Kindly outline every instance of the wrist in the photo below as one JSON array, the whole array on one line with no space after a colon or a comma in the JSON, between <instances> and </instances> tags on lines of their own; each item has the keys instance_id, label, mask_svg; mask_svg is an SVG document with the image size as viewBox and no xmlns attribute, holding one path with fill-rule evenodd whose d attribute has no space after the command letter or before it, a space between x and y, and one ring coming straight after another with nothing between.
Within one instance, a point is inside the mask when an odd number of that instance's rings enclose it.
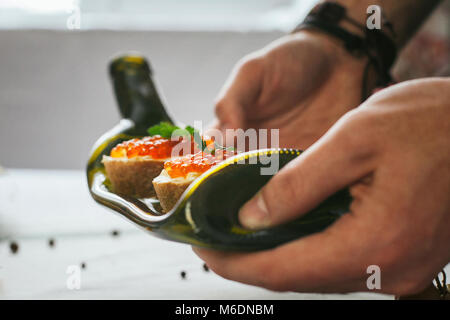
<instances>
[{"instance_id":1,"label":"wrist","mask_svg":"<svg viewBox=\"0 0 450 320\"><path fill-rule=\"evenodd\" d=\"M306 17L304 21L297 26L294 32L301 30L316 30L340 41L350 55L357 57L365 56L367 61L367 65L364 72L362 99L365 100L371 93L370 77L369 73L371 68L375 69L377 74L377 85L381 87L391 83L390 69L395 60L397 51L395 44L389 36L380 30L366 28L366 24L361 22L362 17L365 17L365 13L354 18L350 15L347 6L351 8L353 14L359 7L350 0L346 0L345 6L335 1L323 1L315 6ZM392 31L391 26L387 20L384 24Z\"/></svg>"},{"instance_id":2,"label":"wrist","mask_svg":"<svg viewBox=\"0 0 450 320\"><path fill-rule=\"evenodd\" d=\"M355 70L362 70L368 61L367 56L363 55L356 55L348 52L342 42L338 39L332 36L317 30L309 29L310 30L305 29L294 33L300 36L306 37L319 44L325 54L329 59L332 65L334 65L337 67L342 67L351 68Z\"/></svg>"},{"instance_id":3,"label":"wrist","mask_svg":"<svg viewBox=\"0 0 450 320\"><path fill-rule=\"evenodd\" d=\"M369 59L366 55L356 55L349 52L340 40L332 36L317 30L309 29L305 29L297 32L290 36L295 37L300 37L309 39L309 41L316 43L321 49L324 54L327 57L330 67L329 73L338 72L349 77L359 78L362 86L364 75ZM373 91L377 86L378 76L376 70L373 66L368 66L366 78L366 86L369 91ZM300 46L298 50L303 50Z\"/></svg>"}]
</instances>

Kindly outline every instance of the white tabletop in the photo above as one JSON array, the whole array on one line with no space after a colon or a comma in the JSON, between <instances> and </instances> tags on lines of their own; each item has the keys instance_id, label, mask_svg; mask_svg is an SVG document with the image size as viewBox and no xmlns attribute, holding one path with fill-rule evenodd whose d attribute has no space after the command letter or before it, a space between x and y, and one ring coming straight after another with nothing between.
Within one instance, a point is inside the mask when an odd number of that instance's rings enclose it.
<instances>
[{"instance_id":1,"label":"white tabletop","mask_svg":"<svg viewBox=\"0 0 450 320\"><path fill-rule=\"evenodd\" d=\"M192 251L190 246L158 239L143 231L124 219L94 202L89 195L84 173L79 171L13 170L0 172L0 299L207 299L392 299L392 296L369 293L357 293L345 295L278 293L226 280L212 273L203 271L203 263ZM66 273L69 266L79 266L85 262L85 269L80 270L80 289L68 289L67 280L74 275ZM19 247L17 253L13 254L10 249L10 241L18 242ZM120 232L116 238L110 234L114 229ZM54 247L50 247L48 242L52 237L55 241ZM181 278L180 271L186 271L186 279Z\"/></svg>"}]
</instances>

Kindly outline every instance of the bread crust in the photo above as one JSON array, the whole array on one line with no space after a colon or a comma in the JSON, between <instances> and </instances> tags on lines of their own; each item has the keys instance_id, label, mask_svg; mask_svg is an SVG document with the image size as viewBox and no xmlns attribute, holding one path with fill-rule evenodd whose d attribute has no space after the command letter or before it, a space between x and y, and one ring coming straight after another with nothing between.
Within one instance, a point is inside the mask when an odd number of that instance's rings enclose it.
<instances>
[{"instance_id":1,"label":"bread crust","mask_svg":"<svg viewBox=\"0 0 450 320\"><path fill-rule=\"evenodd\" d=\"M160 174L164 167L164 162L168 159L153 159L149 157L121 158L115 158L108 156L103 156L102 162L105 167L106 173L112 185L112 189L116 193L139 198L143 198L154 197L156 194L152 182L152 180Z\"/></svg>"},{"instance_id":2,"label":"bread crust","mask_svg":"<svg viewBox=\"0 0 450 320\"><path fill-rule=\"evenodd\" d=\"M153 180L153 184L156 194L156 195L160 202L161 206L165 213L169 211L173 208L184 192L195 179L199 175L190 176L186 178L171 178L164 169L160 175Z\"/></svg>"}]
</instances>

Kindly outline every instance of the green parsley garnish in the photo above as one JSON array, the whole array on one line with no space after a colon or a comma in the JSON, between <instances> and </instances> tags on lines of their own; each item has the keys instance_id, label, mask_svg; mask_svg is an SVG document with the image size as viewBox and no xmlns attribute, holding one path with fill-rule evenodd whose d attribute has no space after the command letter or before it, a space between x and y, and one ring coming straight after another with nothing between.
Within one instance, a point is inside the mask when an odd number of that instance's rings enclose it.
<instances>
[{"instance_id":1,"label":"green parsley garnish","mask_svg":"<svg viewBox=\"0 0 450 320\"><path fill-rule=\"evenodd\" d=\"M150 136L160 135L160 136L164 138L169 139L171 138L173 133L177 130L184 130L179 127L171 124L167 122L160 122L160 124L152 126L147 130ZM187 133L186 135L190 134L189 129L184 129L188 132Z\"/></svg>"},{"instance_id":2,"label":"green parsley garnish","mask_svg":"<svg viewBox=\"0 0 450 320\"><path fill-rule=\"evenodd\" d=\"M209 152L214 156L216 149L235 151L233 147L226 148L214 142L214 149L208 149L206 141L202 138L198 130L197 130L191 126L187 126L183 129L168 122L160 122L159 124L151 127L147 130L150 136L160 135L162 138L170 139L175 131L177 131L177 136L193 136L195 142L202 151Z\"/></svg>"}]
</instances>

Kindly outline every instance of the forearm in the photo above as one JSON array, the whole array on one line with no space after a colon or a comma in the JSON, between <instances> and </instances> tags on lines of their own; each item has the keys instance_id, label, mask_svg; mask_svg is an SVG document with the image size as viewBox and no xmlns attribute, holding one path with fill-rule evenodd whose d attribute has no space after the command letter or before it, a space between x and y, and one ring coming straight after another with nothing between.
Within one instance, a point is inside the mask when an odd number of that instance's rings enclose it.
<instances>
[{"instance_id":1,"label":"forearm","mask_svg":"<svg viewBox=\"0 0 450 320\"><path fill-rule=\"evenodd\" d=\"M339 3L347 8L349 17L364 25L366 24L367 14L366 12L368 7L372 5L379 5L383 10L383 12L386 17L393 25L396 35L396 43L399 49L403 47L408 40L412 37L417 30L441 0L336 0L335 2Z\"/></svg>"}]
</instances>

